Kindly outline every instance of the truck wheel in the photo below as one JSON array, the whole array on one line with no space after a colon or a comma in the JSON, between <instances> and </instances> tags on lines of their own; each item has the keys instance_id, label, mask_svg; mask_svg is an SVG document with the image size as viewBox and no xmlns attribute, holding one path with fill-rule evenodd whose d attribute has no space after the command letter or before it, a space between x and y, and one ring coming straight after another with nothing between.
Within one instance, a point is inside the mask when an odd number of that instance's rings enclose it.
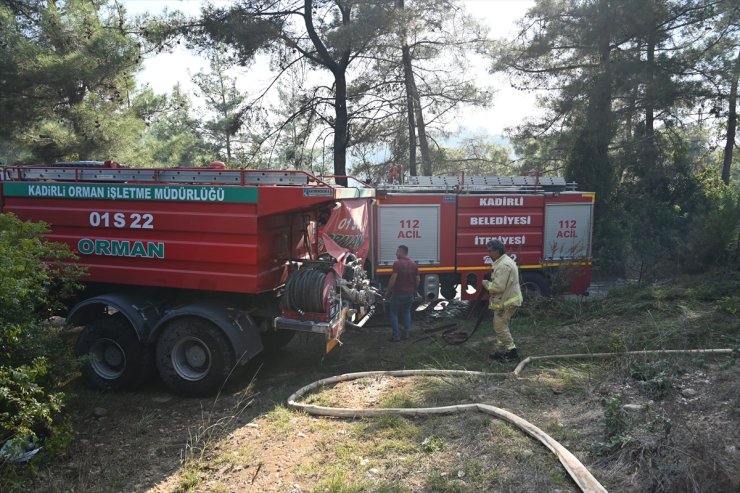
<instances>
[{"instance_id":1,"label":"truck wheel","mask_svg":"<svg viewBox=\"0 0 740 493\"><path fill-rule=\"evenodd\" d=\"M157 368L162 379L171 389L190 395L198 396L212 394L218 391L229 375L235 363L235 358L230 344L218 328L208 321L195 317L181 317L168 324L158 342L156 352Z\"/></svg>"},{"instance_id":2,"label":"truck wheel","mask_svg":"<svg viewBox=\"0 0 740 493\"><path fill-rule=\"evenodd\" d=\"M295 336L296 332L291 330L276 330L272 328L272 318L267 318L257 319L260 330L260 335L264 350L267 353L275 353L288 344Z\"/></svg>"},{"instance_id":3,"label":"truck wheel","mask_svg":"<svg viewBox=\"0 0 740 493\"><path fill-rule=\"evenodd\" d=\"M265 353L273 353L278 351L289 343L295 336L296 332L291 330L271 330L269 331L260 333Z\"/></svg>"},{"instance_id":4,"label":"truck wheel","mask_svg":"<svg viewBox=\"0 0 740 493\"><path fill-rule=\"evenodd\" d=\"M441 295L447 300L452 301L456 296L456 289L454 284L447 283L443 283L440 290Z\"/></svg>"},{"instance_id":5,"label":"truck wheel","mask_svg":"<svg viewBox=\"0 0 740 493\"><path fill-rule=\"evenodd\" d=\"M142 383L151 372L153 359L149 348L140 343L133 330L123 318L114 316L95 320L89 323L83 330L77 339L76 352L78 358L82 358L81 372L87 384L96 389L103 390L120 390L134 387Z\"/></svg>"},{"instance_id":6,"label":"truck wheel","mask_svg":"<svg viewBox=\"0 0 740 493\"><path fill-rule=\"evenodd\" d=\"M549 284L542 274L532 272L530 273L522 273L520 277L520 285L523 297L525 300L529 300L543 297L549 295Z\"/></svg>"}]
</instances>

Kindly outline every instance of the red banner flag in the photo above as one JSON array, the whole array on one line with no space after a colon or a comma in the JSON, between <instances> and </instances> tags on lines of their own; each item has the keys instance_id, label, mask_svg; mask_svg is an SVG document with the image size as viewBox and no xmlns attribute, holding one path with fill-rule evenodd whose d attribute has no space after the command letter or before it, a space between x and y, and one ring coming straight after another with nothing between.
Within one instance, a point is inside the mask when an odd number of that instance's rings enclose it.
<instances>
[{"instance_id":1,"label":"red banner flag","mask_svg":"<svg viewBox=\"0 0 740 493\"><path fill-rule=\"evenodd\" d=\"M319 253L327 252L338 260L343 260L344 255L349 251L361 259L366 259L370 248L368 202L364 199L342 200L338 206L332 210L329 220L319 231Z\"/></svg>"}]
</instances>

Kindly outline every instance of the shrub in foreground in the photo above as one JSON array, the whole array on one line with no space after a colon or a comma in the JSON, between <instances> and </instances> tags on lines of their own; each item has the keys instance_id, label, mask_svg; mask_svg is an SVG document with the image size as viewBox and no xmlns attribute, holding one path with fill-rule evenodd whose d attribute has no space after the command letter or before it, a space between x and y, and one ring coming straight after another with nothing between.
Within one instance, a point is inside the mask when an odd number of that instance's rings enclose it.
<instances>
[{"instance_id":1,"label":"shrub in foreground","mask_svg":"<svg viewBox=\"0 0 740 493\"><path fill-rule=\"evenodd\" d=\"M42 236L48 231L45 224L25 222L10 214L0 214L0 445L13 438L34 439L48 435L53 431L56 419L63 406L64 396L58 390L59 384L68 378L75 366L72 354L60 338L60 330L45 321L62 306L61 301L75 290L82 271L69 262L75 257L65 245L48 241Z\"/></svg>"}]
</instances>

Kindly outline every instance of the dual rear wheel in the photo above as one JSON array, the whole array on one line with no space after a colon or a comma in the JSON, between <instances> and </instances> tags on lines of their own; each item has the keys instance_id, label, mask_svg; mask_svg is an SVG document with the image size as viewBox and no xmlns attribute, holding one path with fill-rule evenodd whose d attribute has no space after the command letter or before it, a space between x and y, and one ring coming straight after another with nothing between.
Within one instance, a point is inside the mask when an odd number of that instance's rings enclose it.
<instances>
[{"instance_id":1,"label":"dual rear wheel","mask_svg":"<svg viewBox=\"0 0 740 493\"><path fill-rule=\"evenodd\" d=\"M151 349L140 343L133 329L125 318L121 314L90 321L79 335L76 345L76 351L81 363L81 372L86 381L91 387L102 390L121 390L134 387L140 384L150 375L153 368L153 358Z\"/></svg>"},{"instance_id":2,"label":"dual rear wheel","mask_svg":"<svg viewBox=\"0 0 740 493\"><path fill-rule=\"evenodd\" d=\"M219 390L234 369L236 361L230 344L220 330L211 323L197 317L182 317L175 320L166 326L156 346L156 365L161 378L168 386L182 393L190 395L207 395Z\"/></svg>"},{"instance_id":3,"label":"dual rear wheel","mask_svg":"<svg viewBox=\"0 0 740 493\"><path fill-rule=\"evenodd\" d=\"M102 390L122 390L136 387L152 376L155 365L162 380L172 389L188 395L208 395L219 390L234 368L236 362L234 353L228 340L216 326L206 320L195 317L183 317L175 319L166 326L155 347L142 344L128 321L121 314L94 320L85 327L77 340L76 351L80 358L82 375L91 387Z\"/></svg>"}]
</instances>

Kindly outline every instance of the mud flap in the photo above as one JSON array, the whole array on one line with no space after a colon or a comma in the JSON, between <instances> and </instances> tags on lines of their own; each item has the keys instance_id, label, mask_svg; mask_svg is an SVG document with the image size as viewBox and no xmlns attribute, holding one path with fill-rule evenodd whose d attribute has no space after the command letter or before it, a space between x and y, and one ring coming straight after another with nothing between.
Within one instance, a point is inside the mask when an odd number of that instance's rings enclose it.
<instances>
[{"instance_id":1,"label":"mud flap","mask_svg":"<svg viewBox=\"0 0 740 493\"><path fill-rule=\"evenodd\" d=\"M331 333L329 338L326 342L325 349L325 354L331 352L336 346L341 345L340 337L344 331L345 326L345 322L349 308L348 306L344 306L341 311L338 319L336 323L332 326Z\"/></svg>"}]
</instances>

